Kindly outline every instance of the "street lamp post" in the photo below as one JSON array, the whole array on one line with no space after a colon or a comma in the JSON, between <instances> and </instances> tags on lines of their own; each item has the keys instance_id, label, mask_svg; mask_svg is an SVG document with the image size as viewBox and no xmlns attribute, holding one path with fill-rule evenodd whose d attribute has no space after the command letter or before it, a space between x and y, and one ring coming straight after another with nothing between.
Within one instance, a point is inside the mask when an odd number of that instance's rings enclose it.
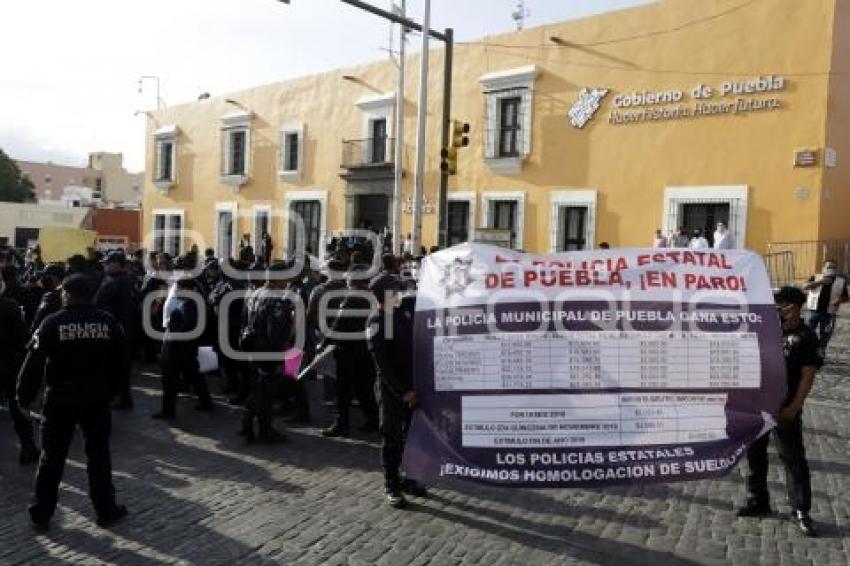
<instances>
[{"instance_id":1,"label":"street lamp post","mask_svg":"<svg viewBox=\"0 0 850 566\"><path fill-rule=\"evenodd\" d=\"M425 0L424 4L423 25L422 42L422 50L420 62L420 85L418 105L418 125L416 151L416 168L414 184L412 230L411 247L414 255L419 255L421 248L422 214L422 203L424 192L425 158L428 86L429 56L429 35L426 31L430 29L430 0Z\"/></svg>"},{"instance_id":2,"label":"street lamp post","mask_svg":"<svg viewBox=\"0 0 850 566\"><path fill-rule=\"evenodd\" d=\"M452 69L453 48L454 44L453 29L447 28L444 33L430 29L430 1L426 0L425 15L427 19L422 26L409 19L403 14L398 14L381 9L361 0L340 0L341 2L374 14L403 26L403 30L408 29L423 32L423 47L428 45L427 37L431 36L445 43L445 52L442 131L441 148L448 147L451 116ZM421 212L424 189L416 190L420 180L424 184L424 175L420 173L420 165L424 169L424 142L417 142L417 152L416 179L413 203L414 215L412 235L413 243L421 246ZM448 172L442 171L440 181L438 211L439 244L445 246L447 241L447 209ZM424 100L420 100L420 118L418 140L424 135L425 129L424 117L427 113L423 102L427 102L427 91ZM420 99L423 86L427 89L427 63L421 67L423 78L420 82ZM404 139L397 135L396 145L403 148ZM426 47L423 52L423 62L427 62L428 52ZM394 192L396 206L400 205L400 196ZM282 3L290 5L290 0L277 0ZM399 88L398 98L403 98L403 91ZM394 222L394 231L400 230ZM395 236L393 240L401 240Z\"/></svg>"},{"instance_id":3,"label":"street lamp post","mask_svg":"<svg viewBox=\"0 0 850 566\"><path fill-rule=\"evenodd\" d=\"M163 101L160 94L160 79L158 76L146 75L142 75L138 80L138 92L142 94L143 86L143 82L146 80L153 80L156 84L156 98L157 110L161 109L163 105Z\"/></svg>"}]
</instances>

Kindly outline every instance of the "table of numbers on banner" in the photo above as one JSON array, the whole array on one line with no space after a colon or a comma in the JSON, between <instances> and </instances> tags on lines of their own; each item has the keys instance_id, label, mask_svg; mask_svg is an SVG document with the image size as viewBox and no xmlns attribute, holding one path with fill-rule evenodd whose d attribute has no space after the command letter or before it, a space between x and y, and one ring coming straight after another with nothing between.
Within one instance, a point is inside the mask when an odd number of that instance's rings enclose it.
<instances>
[{"instance_id":1,"label":"table of numbers on banner","mask_svg":"<svg viewBox=\"0 0 850 566\"><path fill-rule=\"evenodd\" d=\"M743 389L760 387L760 350L756 334L747 332L631 331L546 331L434 337L434 382L436 391L589 389Z\"/></svg>"}]
</instances>

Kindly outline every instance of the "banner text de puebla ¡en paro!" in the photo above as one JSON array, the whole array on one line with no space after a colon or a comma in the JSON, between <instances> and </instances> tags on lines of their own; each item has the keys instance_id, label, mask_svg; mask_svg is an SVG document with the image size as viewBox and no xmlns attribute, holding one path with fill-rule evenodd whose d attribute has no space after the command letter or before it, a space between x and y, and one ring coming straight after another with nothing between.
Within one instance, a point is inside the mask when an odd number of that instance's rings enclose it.
<instances>
[{"instance_id":1,"label":"banner text de puebla \u00a1en paro!","mask_svg":"<svg viewBox=\"0 0 850 566\"><path fill-rule=\"evenodd\" d=\"M417 301L415 348L415 384L421 400L409 437L403 466L412 477L423 479L460 479L515 486L558 487L676 481L720 476L733 468L749 444L773 425L771 416L784 400L784 366L780 348L781 334L765 269L760 257L747 251L619 250L532 255L482 245L465 244L429 256L423 264Z\"/></svg>"}]
</instances>

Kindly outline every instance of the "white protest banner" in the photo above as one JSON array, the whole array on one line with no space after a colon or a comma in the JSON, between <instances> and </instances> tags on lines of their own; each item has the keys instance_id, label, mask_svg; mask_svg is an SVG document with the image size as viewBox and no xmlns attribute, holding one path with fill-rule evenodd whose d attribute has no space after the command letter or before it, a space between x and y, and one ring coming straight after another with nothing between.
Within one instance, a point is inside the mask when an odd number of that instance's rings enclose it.
<instances>
[{"instance_id":1,"label":"white protest banner","mask_svg":"<svg viewBox=\"0 0 850 566\"><path fill-rule=\"evenodd\" d=\"M746 251L698 251L667 249L602 250L542 256L475 244L464 244L429 256L422 264L416 310L414 345L415 384L421 403L415 414L404 458L404 469L415 479L461 479L516 486L545 487L610 485L634 482L667 482L720 476L733 468L750 443L773 426L772 416L784 401L785 385L780 328L767 275L760 256Z\"/></svg>"}]
</instances>

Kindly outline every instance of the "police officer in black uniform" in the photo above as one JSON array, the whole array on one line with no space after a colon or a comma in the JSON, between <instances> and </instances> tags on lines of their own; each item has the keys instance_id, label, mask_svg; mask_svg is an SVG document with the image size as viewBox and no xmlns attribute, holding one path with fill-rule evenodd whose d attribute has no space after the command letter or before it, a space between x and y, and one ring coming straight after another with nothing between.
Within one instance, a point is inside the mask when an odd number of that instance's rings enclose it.
<instances>
[{"instance_id":1,"label":"police officer in black uniform","mask_svg":"<svg viewBox=\"0 0 850 566\"><path fill-rule=\"evenodd\" d=\"M371 315L368 324L369 349L375 366L377 379L375 386L375 391L380 413L380 429L382 437L381 458L385 481L385 494L387 503L396 508L403 508L407 503L402 492L418 497L427 497L427 491L415 481L401 476L400 467L412 410L416 406L417 400L413 387L413 328L415 296L408 294L402 298L400 304L396 307L396 300L402 287L399 277L385 272L372 280L369 287L378 300L379 309ZM387 328L388 317L386 313L391 313L391 330Z\"/></svg>"},{"instance_id":2,"label":"police officer in black uniform","mask_svg":"<svg viewBox=\"0 0 850 566\"><path fill-rule=\"evenodd\" d=\"M245 362L229 357L225 351L223 340L227 339L227 344L230 349L237 349L241 326L241 316L245 301L243 296L229 301L224 310L224 300L234 292L242 292L247 288L247 284L241 280L222 273L214 283L208 297L216 322L214 330L214 345L218 358L221 371L226 380L224 390L224 394L230 394L229 403L236 405L241 405L247 396L247 387L243 379ZM239 269L237 262L231 259L226 259L232 269ZM225 325L224 333L220 330L221 325Z\"/></svg>"},{"instance_id":3,"label":"police officer in black uniform","mask_svg":"<svg viewBox=\"0 0 850 566\"><path fill-rule=\"evenodd\" d=\"M45 293L41 296L41 301L36 311L30 329L31 334L38 328L43 320L48 316L61 309L62 305L61 292L61 283L64 278L65 273L65 269L63 265L58 263L52 263L45 268L39 277L39 282Z\"/></svg>"},{"instance_id":4,"label":"police officer in black uniform","mask_svg":"<svg viewBox=\"0 0 850 566\"><path fill-rule=\"evenodd\" d=\"M15 396L15 385L18 372L24 357L28 334L21 306L13 299L6 296L6 286L4 281L0 278L0 386L7 402L15 430L19 438L20 445L19 462L22 466L36 462L38 454L33 438L33 428L31 423L18 408Z\"/></svg>"},{"instance_id":5,"label":"police officer in black uniform","mask_svg":"<svg viewBox=\"0 0 850 566\"><path fill-rule=\"evenodd\" d=\"M783 333L783 344L788 390L785 402L777 415L778 425L774 431L777 449L785 469L787 494L792 508L792 518L804 535L814 537L816 533L809 514L812 500L810 473L804 447L802 416L803 405L813 385L815 374L822 362L818 352L818 340L813 331L802 322L801 310L806 301L804 292L795 287L783 287L775 295L776 306L782 321ZM768 466L767 449L770 435L766 434L751 445L747 453L749 472L747 479L748 498L746 504L737 511L739 517L758 517L771 514L767 482Z\"/></svg>"},{"instance_id":6,"label":"police officer in black uniform","mask_svg":"<svg viewBox=\"0 0 850 566\"><path fill-rule=\"evenodd\" d=\"M276 262L269 268L266 283L253 292L246 301L243 331L240 338L240 348L246 352L279 353L279 358L273 361L251 360L248 371L249 391L243 413L242 426L239 432L249 442L256 440L267 443L284 442L286 437L273 427L272 401L281 389L283 377L283 354L292 346L294 338L293 302L280 293L288 287L289 280L280 278L284 272L293 270L291 262ZM255 419L258 425L256 435L254 427Z\"/></svg>"},{"instance_id":7,"label":"police officer in black uniform","mask_svg":"<svg viewBox=\"0 0 850 566\"><path fill-rule=\"evenodd\" d=\"M368 270L366 265L353 265L348 280L348 290L346 294L328 301L329 327L334 333L325 338L325 342L336 346L334 353L336 365L337 421L330 427L322 431L322 435L328 437L344 437L349 435L350 409L353 399L356 395L365 416L365 424L359 429L363 432L378 432L378 410L374 395L375 374L368 348L366 332L368 318L373 305L367 297L363 296L360 292L368 290L369 280L363 277Z\"/></svg>"},{"instance_id":8,"label":"police officer in black uniform","mask_svg":"<svg viewBox=\"0 0 850 566\"><path fill-rule=\"evenodd\" d=\"M88 461L89 494L97 514L97 524L102 527L109 527L127 514L127 508L116 503L112 475L109 441L111 426L110 398L118 385L116 378L123 369L124 334L121 326L112 315L95 307L92 303L94 288L90 279L81 275L73 275L63 282L63 309L47 317L33 336L28 347L29 352L19 375L17 398L21 407L26 411L35 398L45 377L47 384L41 429L43 445L36 478L34 502L28 507L32 523L39 530L46 529L57 505L58 490L71 441L77 424L82 429Z\"/></svg>"},{"instance_id":9,"label":"police officer in black uniform","mask_svg":"<svg viewBox=\"0 0 850 566\"><path fill-rule=\"evenodd\" d=\"M121 374L120 388L114 404L115 408L130 409L133 405L130 389L130 375L132 368L132 363L130 345L133 339L136 303L138 297L134 297L133 285L127 273L126 264L126 257L122 251L110 251L104 261L105 274L94 299L96 306L112 314L122 327L126 337L123 355L125 363L124 369Z\"/></svg>"},{"instance_id":10,"label":"police officer in black uniform","mask_svg":"<svg viewBox=\"0 0 850 566\"><path fill-rule=\"evenodd\" d=\"M205 377L199 373L198 354L198 340L185 338L179 335L193 332L198 327L198 305L190 296L178 294L166 302L165 311L165 332L161 352L161 366L163 390L161 411L151 416L155 419L164 420L176 418L176 404L181 377L193 387L198 398L197 410L207 412L213 410L213 405ZM185 276L177 281L177 290L181 292L196 291L193 280Z\"/></svg>"}]
</instances>

